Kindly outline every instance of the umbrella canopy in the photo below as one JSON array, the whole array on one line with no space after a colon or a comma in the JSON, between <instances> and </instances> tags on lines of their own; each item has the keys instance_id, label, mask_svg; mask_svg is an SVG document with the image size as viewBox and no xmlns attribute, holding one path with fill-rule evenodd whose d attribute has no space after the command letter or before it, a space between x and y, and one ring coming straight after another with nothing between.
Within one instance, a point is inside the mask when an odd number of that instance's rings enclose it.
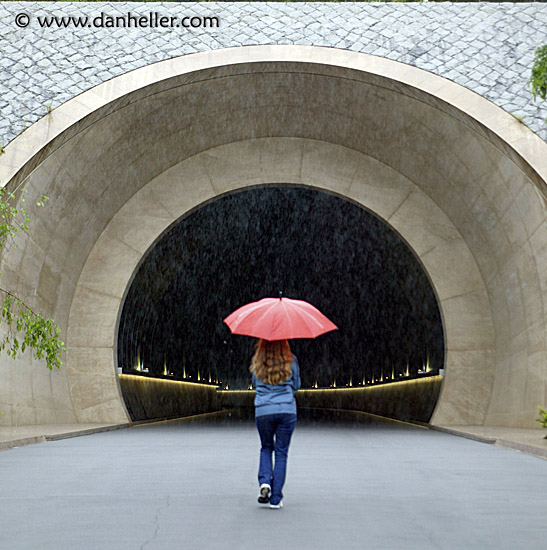
<instances>
[{"instance_id":1,"label":"umbrella canopy","mask_svg":"<svg viewBox=\"0 0 547 550\"><path fill-rule=\"evenodd\" d=\"M224 319L232 333L270 340L278 340L302 338L314 338L329 331L336 330L338 327L312 305L304 301L282 297L280 298L264 298L259 301L247 304L239 308Z\"/></svg>"}]
</instances>

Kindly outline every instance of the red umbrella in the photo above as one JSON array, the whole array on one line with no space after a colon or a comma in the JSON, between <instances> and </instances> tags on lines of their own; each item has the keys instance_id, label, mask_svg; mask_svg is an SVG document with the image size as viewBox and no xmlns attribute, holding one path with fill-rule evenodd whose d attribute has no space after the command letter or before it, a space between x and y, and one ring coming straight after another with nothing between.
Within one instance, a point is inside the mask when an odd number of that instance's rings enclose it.
<instances>
[{"instance_id":1,"label":"red umbrella","mask_svg":"<svg viewBox=\"0 0 547 550\"><path fill-rule=\"evenodd\" d=\"M301 338L314 338L329 331L336 330L338 327L312 305L304 301L282 297L280 298L263 298L262 300L244 305L224 319L232 333L270 340L279 340Z\"/></svg>"}]
</instances>

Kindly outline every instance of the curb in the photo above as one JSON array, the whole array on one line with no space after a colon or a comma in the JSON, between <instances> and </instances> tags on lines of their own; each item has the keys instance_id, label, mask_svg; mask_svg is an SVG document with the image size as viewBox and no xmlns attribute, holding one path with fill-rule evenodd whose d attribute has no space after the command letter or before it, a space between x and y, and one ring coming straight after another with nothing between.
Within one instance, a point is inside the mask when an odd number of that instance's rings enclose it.
<instances>
[{"instance_id":1,"label":"curb","mask_svg":"<svg viewBox=\"0 0 547 550\"><path fill-rule=\"evenodd\" d=\"M515 450L541 458L547 460L547 449L544 449L525 444L518 443L513 441L501 439L497 439L495 444L502 447Z\"/></svg>"},{"instance_id":2,"label":"curb","mask_svg":"<svg viewBox=\"0 0 547 550\"><path fill-rule=\"evenodd\" d=\"M518 451L543 459L547 460L547 449L545 449L538 447L500 438L482 436L444 427L429 425L429 429L465 438L484 443L491 444L496 446Z\"/></svg>"},{"instance_id":3,"label":"curb","mask_svg":"<svg viewBox=\"0 0 547 550\"><path fill-rule=\"evenodd\" d=\"M10 441L0 441L0 451L7 450L12 448L47 442L48 441L54 441L92 434L95 433L106 432L130 427L129 423L93 428L91 428L56 434L35 436L12 440Z\"/></svg>"},{"instance_id":4,"label":"curb","mask_svg":"<svg viewBox=\"0 0 547 550\"><path fill-rule=\"evenodd\" d=\"M57 434L49 435L44 436L46 441L55 441L65 439L97 433L112 431L127 428L131 426L130 422L122 424L115 425L96 428L92 428L76 431Z\"/></svg>"},{"instance_id":5,"label":"curb","mask_svg":"<svg viewBox=\"0 0 547 550\"><path fill-rule=\"evenodd\" d=\"M24 438L8 441L4 441L0 442L0 451L5 450L16 447L24 446L46 442L46 436L35 436L31 437Z\"/></svg>"},{"instance_id":6,"label":"curb","mask_svg":"<svg viewBox=\"0 0 547 550\"><path fill-rule=\"evenodd\" d=\"M480 442L493 445L496 444L496 438L478 435L460 431L438 426L430 425L429 426L430 429L436 431L449 434Z\"/></svg>"}]
</instances>

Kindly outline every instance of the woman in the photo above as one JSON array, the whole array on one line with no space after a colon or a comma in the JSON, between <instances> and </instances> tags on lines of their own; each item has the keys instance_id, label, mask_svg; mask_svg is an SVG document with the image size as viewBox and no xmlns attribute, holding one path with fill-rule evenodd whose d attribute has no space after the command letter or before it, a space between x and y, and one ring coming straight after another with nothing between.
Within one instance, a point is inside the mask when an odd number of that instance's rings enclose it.
<instances>
[{"instance_id":1,"label":"woman","mask_svg":"<svg viewBox=\"0 0 547 550\"><path fill-rule=\"evenodd\" d=\"M258 478L260 487L258 501L265 504L269 502L271 508L279 509L283 507L282 498L282 489L285 481L287 457L290 440L297 421L296 406L294 392L298 390L301 383L297 358L292 354L287 340L269 341L261 339L257 343L256 350L251 362L252 384L256 388L255 407L255 418L261 442L260 460ZM275 465L272 469L272 452L275 452Z\"/></svg>"}]
</instances>

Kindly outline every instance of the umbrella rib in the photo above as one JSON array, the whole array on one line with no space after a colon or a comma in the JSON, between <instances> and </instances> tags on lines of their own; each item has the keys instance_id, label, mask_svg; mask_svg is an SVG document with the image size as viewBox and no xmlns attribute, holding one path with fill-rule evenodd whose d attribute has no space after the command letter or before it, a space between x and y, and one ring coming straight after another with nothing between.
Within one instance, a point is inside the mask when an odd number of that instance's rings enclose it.
<instances>
[{"instance_id":1,"label":"umbrella rib","mask_svg":"<svg viewBox=\"0 0 547 550\"><path fill-rule=\"evenodd\" d=\"M258 325L264 322L267 318L273 308L275 308L275 301L274 303L270 304L268 308L264 309L264 311L256 321L256 325Z\"/></svg>"},{"instance_id":2,"label":"umbrella rib","mask_svg":"<svg viewBox=\"0 0 547 550\"><path fill-rule=\"evenodd\" d=\"M292 317L289 316L287 308L286 303L284 303L282 297L281 299L281 304L285 313L285 315L290 324L290 329L289 333L294 333L293 328L294 327Z\"/></svg>"},{"instance_id":3,"label":"umbrella rib","mask_svg":"<svg viewBox=\"0 0 547 550\"><path fill-rule=\"evenodd\" d=\"M237 317L234 322L234 327L236 330L238 326L257 310L260 310L262 306L261 306L257 301L253 307L249 307L246 311L241 312ZM260 320L263 316L263 315L259 318Z\"/></svg>"}]
</instances>

